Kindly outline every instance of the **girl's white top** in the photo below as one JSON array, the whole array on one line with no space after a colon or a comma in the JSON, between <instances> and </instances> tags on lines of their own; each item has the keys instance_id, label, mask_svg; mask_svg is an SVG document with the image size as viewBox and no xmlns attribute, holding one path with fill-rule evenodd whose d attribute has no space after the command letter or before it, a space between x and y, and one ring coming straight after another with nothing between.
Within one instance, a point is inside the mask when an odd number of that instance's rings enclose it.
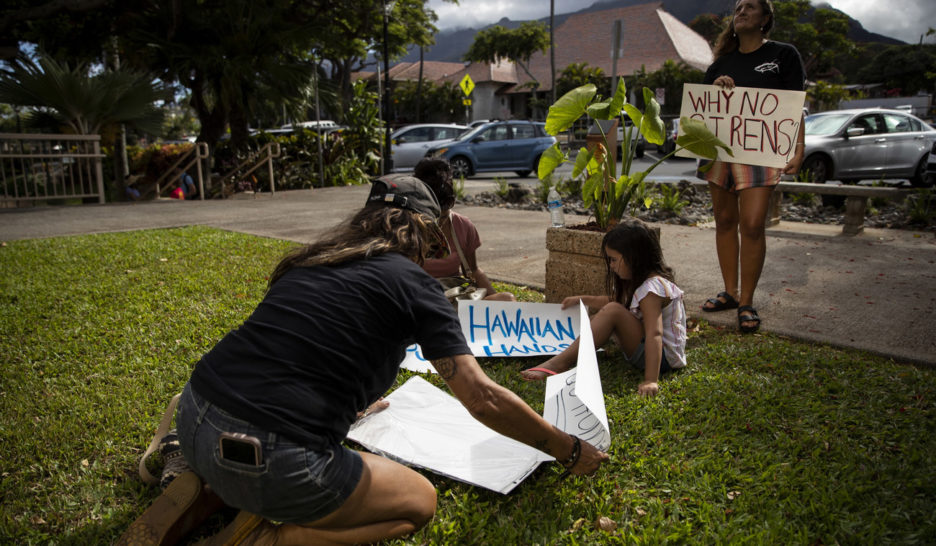
<instances>
[{"instance_id":1,"label":"girl's white top","mask_svg":"<svg viewBox=\"0 0 936 546\"><path fill-rule=\"evenodd\" d=\"M669 280L658 276L654 276L649 278L636 289L631 302L630 310L638 319L643 320L642 314L639 306L641 300L649 293L653 293L670 302L662 308L662 330L663 351L671 368L681 368L686 365L685 350L687 336L686 329L686 313L683 300L683 291Z\"/></svg>"}]
</instances>

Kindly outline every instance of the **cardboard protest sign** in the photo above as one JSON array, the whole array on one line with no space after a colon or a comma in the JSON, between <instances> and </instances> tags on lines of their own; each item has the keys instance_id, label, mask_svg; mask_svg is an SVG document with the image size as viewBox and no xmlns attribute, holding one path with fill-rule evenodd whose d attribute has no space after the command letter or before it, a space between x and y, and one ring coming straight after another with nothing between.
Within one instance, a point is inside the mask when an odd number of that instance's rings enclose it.
<instances>
[{"instance_id":1,"label":"cardboard protest sign","mask_svg":"<svg viewBox=\"0 0 936 546\"><path fill-rule=\"evenodd\" d=\"M559 353L571 344L578 335L579 307L562 310L560 304L518 302L478 301L459 300L459 317L464 335L473 355L477 357L517 357L551 355ZM418 345L407 347L407 353L401 367L418 372L436 372L423 356Z\"/></svg>"},{"instance_id":2,"label":"cardboard protest sign","mask_svg":"<svg viewBox=\"0 0 936 546\"><path fill-rule=\"evenodd\" d=\"M680 116L703 121L710 130L732 150L734 157L719 149L718 159L731 162L782 168L787 164L793 153L802 121L802 110L807 93L800 91L739 87L728 90L712 85L684 84ZM684 149L677 152L678 157L700 157Z\"/></svg>"},{"instance_id":3,"label":"cardboard protest sign","mask_svg":"<svg viewBox=\"0 0 936 546\"><path fill-rule=\"evenodd\" d=\"M353 425L348 437L371 451L404 463L421 467L444 476L506 494L528 477L541 462L555 460L547 454L494 432L474 419L456 399L417 376L410 379L384 399L390 402L387 409L363 418ZM603 450L610 448L610 437L590 323L584 305L578 307L578 327L581 331L577 368L547 379L544 419L566 432L573 434Z\"/></svg>"}]
</instances>

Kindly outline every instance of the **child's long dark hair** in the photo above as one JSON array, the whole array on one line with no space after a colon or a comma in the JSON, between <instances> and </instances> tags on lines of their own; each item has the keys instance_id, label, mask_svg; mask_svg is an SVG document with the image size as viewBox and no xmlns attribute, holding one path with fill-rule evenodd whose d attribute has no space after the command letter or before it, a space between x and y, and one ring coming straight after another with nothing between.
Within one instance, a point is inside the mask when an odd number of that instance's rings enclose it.
<instances>
[{"instance_id":1,"label":"child's long dark hair","mask_svg":"<svg viewBox=\"0 0 936 546\"><path fill-rule=\"evenodd\" d=\"M629 307L635 290L649 277L656 275L675 283L674 270L665 263L657 234L646 224L637 218L625 218L605 235L602 242L602 254L605 258L607 270L606 277L608 292L612 300ZM609 248L620 253L631 272L631 279L625 280L616 275L611 269L606 250Z\"/></svg>"}]
</instances>

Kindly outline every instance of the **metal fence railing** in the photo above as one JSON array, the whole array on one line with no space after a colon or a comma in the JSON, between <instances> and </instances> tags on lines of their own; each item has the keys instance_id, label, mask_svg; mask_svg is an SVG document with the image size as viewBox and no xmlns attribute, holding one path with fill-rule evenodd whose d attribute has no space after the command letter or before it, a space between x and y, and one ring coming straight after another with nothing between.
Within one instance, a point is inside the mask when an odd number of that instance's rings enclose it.
<instances>
[{"instance_id":1,"label":"metal fence railing","mask_svg":"<svg viewBox=\"0 0 936 546\"><path fill-rule=\"evenodd\" d=\"M266 164L271 194L275 194L275 186L273 160L282 156L280 144L276 142L269 142L258 151L250 153L246 159L225 174L221 176L223 194L226 198L234 193L238 180L246 181L251 190L256 190L256 184L249 181L248 177Z\"/></svg>"},{"instance_id":2,"label":"metal fence railing","mask_svg":"<svg viewBox=\"0 0 936 546\"><path fill-rule=\"evenodd\" d=\"M202 166L202 162L209 158L209 149L207 143L203 142L197 142L189 151L179 157L176 161L163 175L159 177L155 183L156 193L156 199L160 198L165 190L171 189L179 176L189 170L194 166L196 170L196 176L198 183L198 193L201 200L205 199L205 191L204 176Z\"/></svg>"},{"instance_id":3,"label":"metal fence railing","mask_svg":"<svg viewBox=\"0 0 936 546\"><path fill-rule=\"evenodd\" d=\"M104 156L101 152L100 135L63 135L0 133L0 207L18 206L22 203L57 199L97 198L98 203L105 203L102 164Z\"/></svg>"}]
</instances>

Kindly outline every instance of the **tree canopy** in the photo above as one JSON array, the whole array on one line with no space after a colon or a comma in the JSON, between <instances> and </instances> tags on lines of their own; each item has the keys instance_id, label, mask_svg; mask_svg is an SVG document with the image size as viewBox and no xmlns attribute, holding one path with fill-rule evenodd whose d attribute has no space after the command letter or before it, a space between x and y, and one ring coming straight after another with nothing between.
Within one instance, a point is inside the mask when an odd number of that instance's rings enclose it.
<instances>
[{"instance_id":1,"label":"tree canopy","mask_svg":"<svg viewBox=\"0 0 936 546\"><path fill-rule=\"evenodd\" d=\"M565 67L561 72L556 84L558 96L562 96L573 90L589 83L595 85L598 94L605 96L610 96L611 82L601 67L592 67L584 63L573 63Z\"/></svg>"},{"instance_id":2,"label":"tree canopy","mask_svg":"<svg viewBox=\"0 0 936 546\"><path fill-rule=\"evenodd\" d=\"M936 92L936 45L932 44L892 46L885 49L868 62L859 74L859 79L864 83L882 83L889 89L896 90L905 95L913 95L920 91Z\"/></svg>"},{"instance_id":3,"label":"tree canopy","mask_svg":"<svg viewBox=\"0 0 936 546\"><path fill-rule=\"evenodd\" d=\"M15 65L10 72L0 75L0 102L30 107L25 117L26 126L56 130L66 127L73 133L83 135L100 133L107 126L122 123L152 134L159 134L164 113L153 104L162 96L145 75L124 70L103 72L89 76L87 67L82 65L70 66L42 54L38 62L26 61Z\"/></svg>"},{"instance_id":4,"label":"tree canopy","mask_svg":"<svg viewBox=\"0 0 936 546\"><path fill-rule=\"evenodd\" d=\"M704 72L694 68L682 61L666 60L659 70L647 73L643 67L635 73L635 80L630 87L637 89L644 87L654 90L658 88L665 88L665 99L661 104L661 114L679 116L682 97L682 88L684 83L701 83L704 78ZM642 102L642 98L638 97L638 104Z\"/></svg>"},{"instance_id":5,"label":"tree canopy","mask_svg":"<svg viewBox=\"0 0 936 546\"><path fill-rule=\"evenodd\" d=\"M314 55L329 69L334 80L341 83L337 115L351 99L351 73L374 61L369 52L382 51L385 5L393 6L387 18L388 49L391 58L404 54L408 45L431 45L436 17L425 0L400 0L387 4L382 0L129 0L52 0L36 6L32 0L9 0L0 14L0 36L0 51L9 63L21 43L41 44L53 58L85 62L111 62L107 52L116 43L120 62L185 88L202 125L201 139L214 144L230 125L233 140L241 143L247 134L248 122L267 111L271 100L279 104L298 107L309 95Z\"/></svg>"},{"instance_id":6,"label":"tree canopy","mask_svg":"<svg viewBox=\"0 0 936 546\"><path fill-rule=\"evenodd\" d=\"M530 59L535 52L547 53L550 43L549 31L546 26L539 22L524 22L517 29L509 30L499 24L477 33L472 44L464 57L466 61L495 64L501 59L507 59L516 63L533 81L538 83L535 77L530 73L528 66Z\"/></svg>"},{"instance_id":7,"label":"tree canopy","mask_svg":"<svg viewBox=\"0 0 936 546\"><path fill-rule=\"evenodd\" d=\"M841 80L842 76L835 68L835 59L844 55L853 56L857 51L854 43L848 37L849 22L847 16L835 10L823 7L812 7L809 0L783 0L774 3L775 11L775 24L770 38L780 41L791 43L796 47L802 57L807 76L811 80L824 79Z\"/></svg>"}]
</instances>

